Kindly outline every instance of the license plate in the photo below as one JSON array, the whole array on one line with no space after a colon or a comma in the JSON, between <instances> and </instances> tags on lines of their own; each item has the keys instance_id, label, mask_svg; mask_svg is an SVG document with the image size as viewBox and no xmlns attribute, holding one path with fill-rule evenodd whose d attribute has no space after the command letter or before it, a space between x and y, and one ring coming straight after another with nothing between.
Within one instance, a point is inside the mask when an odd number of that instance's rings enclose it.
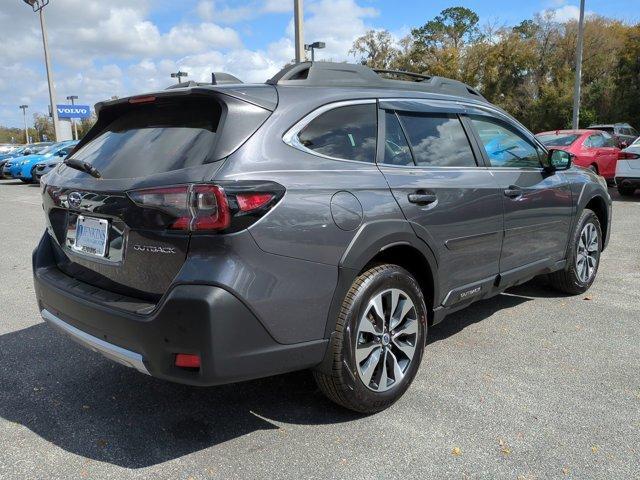
<instances>
[{"instance_id":1,"label":"license plate","mask_svg":"<svg viewBox=\"0 0 640 480\"><path fill-rule=\"evenodd\" d=\"M79 216L77 217L76 230L76 236L73 249L86 254L103 257L105 256L108 236L108 220L100 219L89 217Z\"/></svg>"}]
</instances>

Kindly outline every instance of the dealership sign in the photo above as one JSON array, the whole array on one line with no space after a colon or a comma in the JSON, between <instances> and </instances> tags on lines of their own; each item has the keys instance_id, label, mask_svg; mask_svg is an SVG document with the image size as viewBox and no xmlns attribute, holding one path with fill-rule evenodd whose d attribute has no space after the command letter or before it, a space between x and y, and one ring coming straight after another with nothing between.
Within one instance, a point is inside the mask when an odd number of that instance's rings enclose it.
<instances>
[{"instance_id":1,"label":"dealership sign","mask_svg":"<svg viewBox=\"0 0 640 480\"><path fill-rule=\"evenodd\" d=\"M87 118L91 116L91 107L87 105L57 105L57 110L58 118L74 118L78 119Z\"/></svg>"}]
</instances>

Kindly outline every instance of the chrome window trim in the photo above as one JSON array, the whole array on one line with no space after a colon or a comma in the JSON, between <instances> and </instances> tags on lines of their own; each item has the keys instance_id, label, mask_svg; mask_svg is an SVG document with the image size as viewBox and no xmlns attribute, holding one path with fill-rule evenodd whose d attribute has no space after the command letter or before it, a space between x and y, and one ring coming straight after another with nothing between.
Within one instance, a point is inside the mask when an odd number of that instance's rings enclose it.
<instances>
[{"instance_id":1,"label":"chrome window trim","mask_svg":"<svg viewBox=\"0 0 640 480\"><path fill-rule=\"evenodd\" d=\"M347 106L370 104L376 104L378 99L363 99L333 102L326 104L310 112L290 128L282 137L284 143L296 149L315 156L332 160L355 162L362 164L376 165L376 161L375 156L371 162L334 157L317 152L306 147L300 142L298 136L301 131L315 119L326 112L339 108Z\"/></svg>"}]
</instances>

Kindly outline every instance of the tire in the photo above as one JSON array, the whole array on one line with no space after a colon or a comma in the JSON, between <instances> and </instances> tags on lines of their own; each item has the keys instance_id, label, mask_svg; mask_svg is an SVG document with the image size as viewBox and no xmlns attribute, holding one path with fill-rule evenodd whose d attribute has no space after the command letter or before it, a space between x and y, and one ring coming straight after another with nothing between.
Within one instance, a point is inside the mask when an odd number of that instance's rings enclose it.
<instances>
[{"instance_id":1,"label":"tire","mask_svg":"<svg viewBox=\"0 0 640 480\"><path fill-rule=\"evenodd\" d=\"M597 165L593 164L592 164L590 165L589 165L588 169L592 171L593 173L598 174L598 169Z\"/></svg>"},{"instance_id":2,"label":"tire","mask_svg":"<svg viewBox=\"0 0 640 480\"><path fill-rule=\"evenodd\" d=\"M35 174L35 167L33 167L31 171L31 179L29 183L35 184L39 183Z\"/></svg>"},{"instance_id":3,"label":"tire","mask_svg":"<svg viewBox=\"0 0 640 480\"><path fill-rule=\"evenodd\" d=\"M427 329L427 310L420 286L408 271L396 265L382 264L370 268L356 278L346 296L341 307L336 326L336 331L329 346L331 358L331 375L314 370L314 376L321 391L332 401L351 410L362 413L374 413L386 409L402 396L413 380L418 370L423 354ZM375 299L381 300L378 305L384 312L385 321L376 314ZM396 314L392 319L387 313L396 302Z\"/></svg>"},{"instance_id":4,"label":"tire","mask_svg":"<svg viewBox=\"0 0 640 480\"><path fill-rule=\"evenodd\" d=\"M624 186L618 185L617 187L618 193L622 196L631 196L633 195L635 191L635 187Z\"/></svg>"},{"instance_id":5,"label":"tire","mask_svg":"<svg viewBox=\"0 0 640 480\"><path fill-rule=\"evenodd\" d=\"M26 179L20 178L21 182L27 184L31 183L29 182L31 181Z\"/></svg>"},{"instance_id":6,"label":"tire","mask_svg":"<svg viewBox=\"0 0 640 480\"><path fill-rule=\"evenodd\" d=\"M598 270L603 238L599 220L593 211L585 208L580 216L570 241L566 267L562 270L549 275L550 284L557 290L573 295L581 294L587 291L595 279ZM583 236L588 229L596 234L595 243L586 241L597 249L585 256L584 251L580 253L585 243L585 238L593 238ZM584 263L587 262L586 273ZM593 267L590 259L594 260Z\"/></svg>"}]
</instances>

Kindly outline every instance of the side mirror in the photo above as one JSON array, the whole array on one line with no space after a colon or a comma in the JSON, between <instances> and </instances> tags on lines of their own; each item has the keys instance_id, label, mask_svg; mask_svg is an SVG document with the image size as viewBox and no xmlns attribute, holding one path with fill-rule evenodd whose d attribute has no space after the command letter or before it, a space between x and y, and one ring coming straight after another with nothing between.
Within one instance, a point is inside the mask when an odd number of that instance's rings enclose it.
<instances>
[{"instance_id":1,"label":"side mirror","mask_svg":"<svg viewBox=\"0 0 640 480\"><path fill-rule=\"evenodd\" d=\"M568 170L571 166L574 155L564 150L556 149L551 149L548 151L546 170L549 172Z\"/></svg>"},{"instance_id":2,"label":"side mirror","mask_svg":"<svg viewBox=\"0 0 640 480\"><path fill-rule=\"evenodd\" d=\"M56 156L60 157L64 157L66 156L66 152L64 151L60 151L56 153Z\"/></svg>"}]
</instances>

